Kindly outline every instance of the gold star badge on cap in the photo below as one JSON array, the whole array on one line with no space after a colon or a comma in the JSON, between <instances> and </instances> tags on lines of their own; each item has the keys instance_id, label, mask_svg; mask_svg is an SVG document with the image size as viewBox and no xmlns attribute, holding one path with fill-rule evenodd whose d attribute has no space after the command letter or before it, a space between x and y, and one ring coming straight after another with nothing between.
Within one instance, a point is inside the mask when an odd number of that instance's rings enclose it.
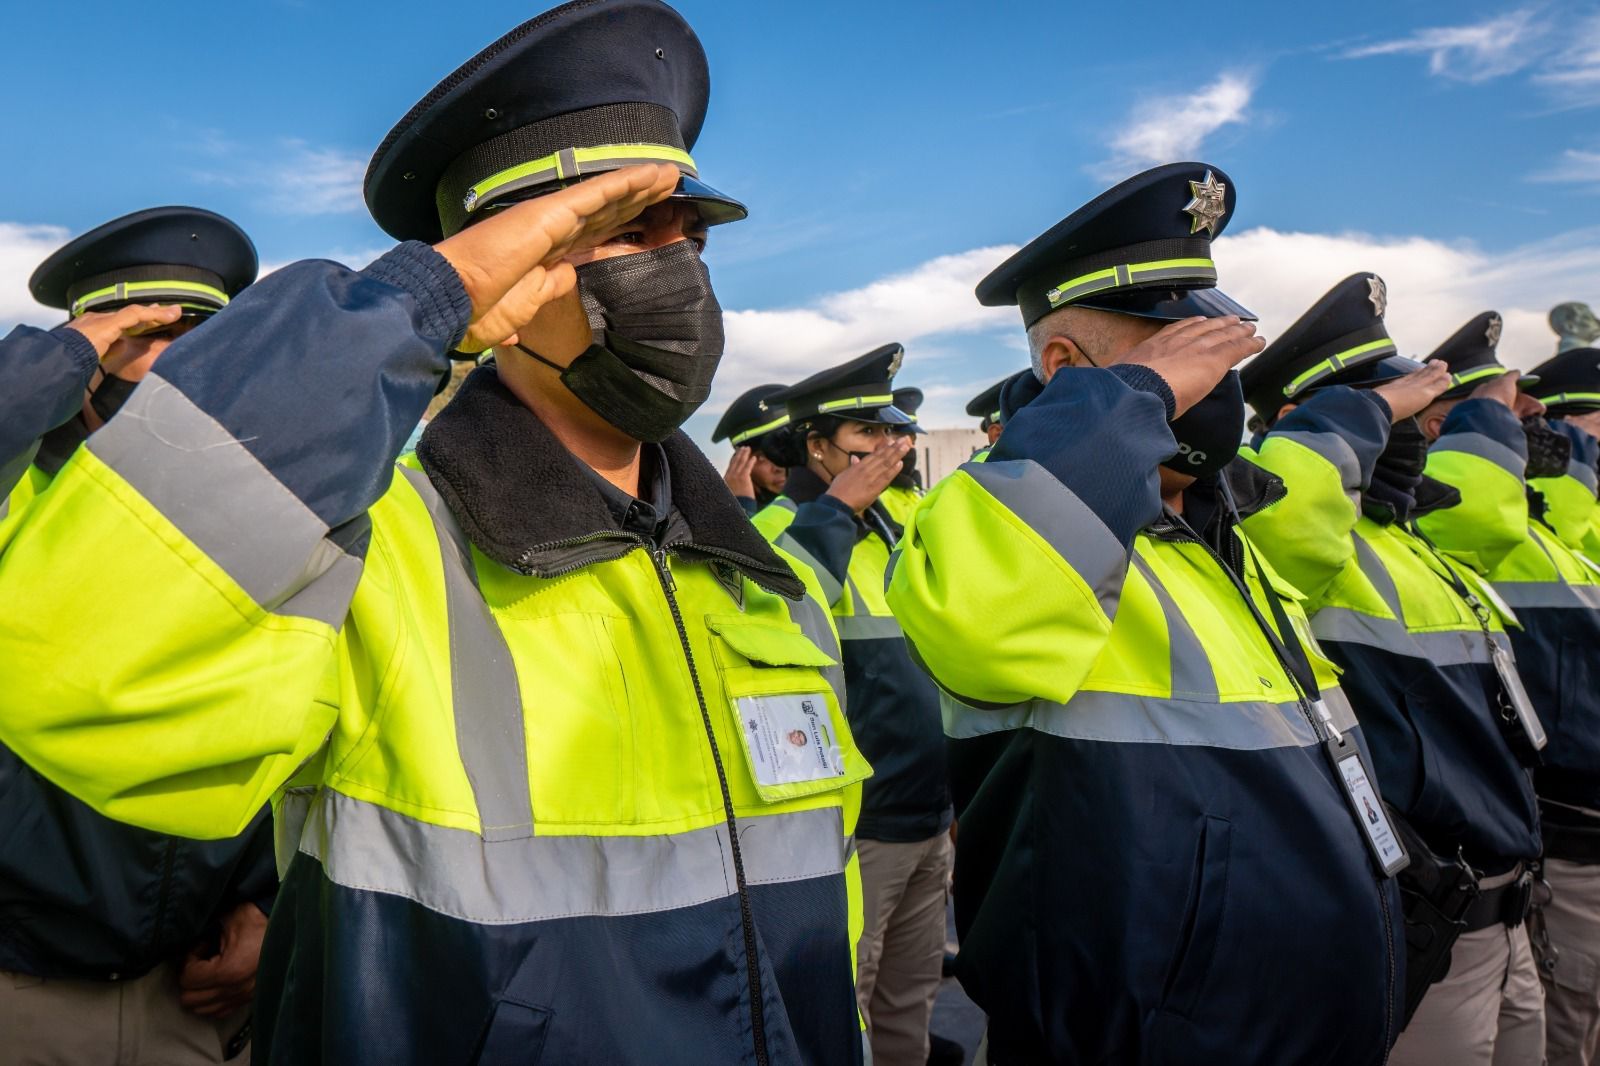
<instances>
[{"instance_id":1,"label":"gold star badge on cap","mask_svg":"<svg viewBox=\"0 0 1600 1066\"><path fill-rule=\"evenodd\" d=\"M1490 318L1485 335L1488 346L1494 348L1498 346L1502 331L1502 319L1496 314Z\"/></svg>"},{"instance_id":2,"label":"gold star badge on cap","mask_svg":"<svg viewBox=\"0 0 1600 1066\"><path fill-rule=\"evenodd\" d=\"M1214 236L1218 225L1226 213L1225 201L1226 185L1217 181L1212 171L1208 169L1201 182L1189 181L1193 199L1182 209L1192 217L1191 235L1205 229Z\"/></svg>"},{"instance_id":3,"label":"gold star badge on cap","mask_svg":"<svg viewBox=\"0 0 1600 1066\"><path fill-rule=\"evenodd\" d=\"M1386 314L1387 298L1386 284L1380 277L1373 275L1368 278L1369 290L1369 299L1373 305L1376 316L1381 318Z\"/></svg>"}]
</instances>

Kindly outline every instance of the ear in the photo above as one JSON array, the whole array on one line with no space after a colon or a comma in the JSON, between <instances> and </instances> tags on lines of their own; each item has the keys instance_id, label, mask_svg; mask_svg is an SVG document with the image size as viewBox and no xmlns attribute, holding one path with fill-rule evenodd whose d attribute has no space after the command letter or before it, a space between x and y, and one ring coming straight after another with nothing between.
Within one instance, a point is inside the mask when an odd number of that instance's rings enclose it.
<instances>
[{"instance_id":1,"label":"ear","mask_svg":"<svg viewBox=\"0 0 1600 1066\"><path fill-rule=\"evenodd\" d=\"M1285 403L1280 408L1275 416L1274 421L1280 420L1295 409L1298 405L1294 403Z\"/></svg>"},{"instance_id":2,"label":"ear","mask_svg":"<svg viewBox=\"0 0 1600 1066\"><path fill-rule=\"evenodd\" d=\"M1437 411L1424 414L1420 421L1426 439L1431 443L1437 441L1442 431L1442 425L1446 418L1448 412Z\"/></svg>"},{"instance_id":3,"label":"ear","mask_svg":"<svg viewBox=\"0 0 1600 1066\"><path fill-rule=\"evenodd\" d=\"M1062 367L1083 365L1088 362L1074 340L1060 335L1049 338L1041 352L1040 361L1047 384Z\"/></svg>"}]
</instances>

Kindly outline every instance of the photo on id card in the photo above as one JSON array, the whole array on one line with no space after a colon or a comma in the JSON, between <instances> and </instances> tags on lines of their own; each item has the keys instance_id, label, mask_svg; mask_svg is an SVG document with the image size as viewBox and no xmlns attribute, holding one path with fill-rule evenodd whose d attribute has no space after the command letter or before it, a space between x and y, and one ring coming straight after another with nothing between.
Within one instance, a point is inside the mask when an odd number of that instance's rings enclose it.
<instances>
[{"instance_id":1,"label":"photo on id card","mask_svg":"<svg viewBox=\"0 0 1600 1066\"><path fill-rule=\"evenodd\" d=\"M752 696L737 701L745 742L757 784L761 786L781 785L843 776L842 753L832 730L826 697L822 692Z\"/></svg>"}]
</instances>

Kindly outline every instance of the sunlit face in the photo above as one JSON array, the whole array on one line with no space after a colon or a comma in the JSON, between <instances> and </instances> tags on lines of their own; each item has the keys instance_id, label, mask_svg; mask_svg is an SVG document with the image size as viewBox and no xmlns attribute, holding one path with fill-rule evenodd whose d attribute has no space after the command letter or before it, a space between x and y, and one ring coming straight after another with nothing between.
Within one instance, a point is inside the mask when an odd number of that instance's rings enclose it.
<instances>
[{"instance_id":1,"label":"sunlit face","mask_svg":"<svg viewBox=\"0 0 1600 1066\"><path fill-rule=\"evenodd\" d=\"M814 468L820 466L830 480L848 467L852 461L852 453L870 453L892 442L897 437L892 427L881 423L846 420L835 431L831 438L815 434L808 440L810 465Z\"/></svg>"},{"instance_id":2,"label":"sunlit face","mask_svg":"<svg viewBox=\"0 0 1600 1066\"><path fill-rule=\"evenodd\" d=\"M612 257L657 249L685 240L692 241L702 253L707 245L708 229L697 208L692 202L668 200L648 207L639 216L618 226L597 245L567 257L576 266Z\"/></svg>"}]
</instances>

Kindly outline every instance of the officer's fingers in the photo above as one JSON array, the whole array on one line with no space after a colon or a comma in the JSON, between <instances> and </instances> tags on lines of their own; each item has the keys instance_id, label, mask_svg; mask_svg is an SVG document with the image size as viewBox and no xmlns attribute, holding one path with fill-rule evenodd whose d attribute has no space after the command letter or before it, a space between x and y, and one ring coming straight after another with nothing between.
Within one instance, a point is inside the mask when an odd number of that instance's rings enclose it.
<instances>
[{"instance_id":1,"label":"officer's fingers","mask_svg":"<svg viewBox=\"0 0 1600 1066\"><path fill-rule=\"evenodd\" d=\"M674 191L680 176L678 169L668 165L644 165L607 173L585 181L564 191L589 193L571 204L577 225L554 240L546 261L610 238L615 228L633 219L647 207L664 199Z\"/></svg>"},{"instance_id":2,"label":"officer's fingers","mask_svg":"<svg viewBox=\"0 0 1600 1066\"><path fill-rule=\"evenodd\" d=\"M154 328L170 325L181 317L183 310L179 305L129 305L114 312L109 324L124 335L136 335Z\"/></svg>"}]
</instances>

